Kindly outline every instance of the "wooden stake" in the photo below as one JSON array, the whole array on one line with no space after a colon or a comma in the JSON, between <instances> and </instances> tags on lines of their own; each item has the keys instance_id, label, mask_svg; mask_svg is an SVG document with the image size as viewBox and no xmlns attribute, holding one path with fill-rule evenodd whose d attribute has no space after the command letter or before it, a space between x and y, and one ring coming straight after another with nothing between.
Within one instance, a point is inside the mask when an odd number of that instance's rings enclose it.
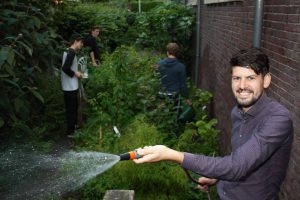
<instances>
[{"instance_id":1,"label":"wooden stake","mask_svg":"<svg viewBox=\"0 0 300 200\"><path fill-rule=\"evenodd\" d=\"M102 127L100 125L99 132L99 143L101 147L102 145Z\"/></svg>"}]
</instances>

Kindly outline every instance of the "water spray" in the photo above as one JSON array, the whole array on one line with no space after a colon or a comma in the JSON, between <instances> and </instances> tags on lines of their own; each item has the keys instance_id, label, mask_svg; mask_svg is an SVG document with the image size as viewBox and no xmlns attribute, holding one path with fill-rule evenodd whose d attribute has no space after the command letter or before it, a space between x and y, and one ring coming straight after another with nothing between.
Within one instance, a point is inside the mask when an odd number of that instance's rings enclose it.
<instances>
[{"instance_id":1,"label":"water spray","mask_svg":"<svg viewBox=\"0 0 300 200\"><path fill-rule=\"evenodd\" d=\"M0 190L0 196L6 199L12 199L16 200L40 198L41 199L48 195L57 198L62 194L68 191L71 191L81 187L86 182L90 179L107 170L120 161L139 159L143 157L135 150L122 154L116 155L98 152L78 152L70 151L58 156L59 155L47 155L34 151L27 151L23 149L14 149L3 152L0 152L0 177L7 182L3 187L5 194ZM200 184L190 176L187 170L185 171L190 179L197 184ZM208 199L210 200L210 193L208 192Z\"/></svg>"},{"instance_id":2,"label":"water spray","mask_svg":"<svg viewBox=\"0 0 300 200\"><path fill-rule=\"evenodd\" d=\"M74 191L83 186L87 181L109 169L120 161L120 156L106 153L96 152L90 152L86 151L82 152L67 151L63 153L55 154L45 154L34 149L18 148L15 148L4 151L0 151L0 199L10 200L39 199L49 199L48 196L52 199L60 199L60 197L70 191Z\"/></svg>"}]
</instances>

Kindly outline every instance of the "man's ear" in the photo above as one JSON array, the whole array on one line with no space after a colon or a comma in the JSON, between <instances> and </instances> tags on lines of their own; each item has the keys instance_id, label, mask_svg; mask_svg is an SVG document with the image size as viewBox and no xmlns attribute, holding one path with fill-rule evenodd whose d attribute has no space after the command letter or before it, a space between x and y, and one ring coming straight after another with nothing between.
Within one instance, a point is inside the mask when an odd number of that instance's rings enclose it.
<instances>
[{"instance_id":1,"label":"man's ear","mask_svg":"<svg viewBox=\"0 0 300 200\"><path fill-rule=\"evenodd\" d=\"M268 88L271 83L271 75L272 74L268 73L264 76L263 83L264 88Z\"/></svg>"}]
</instances>

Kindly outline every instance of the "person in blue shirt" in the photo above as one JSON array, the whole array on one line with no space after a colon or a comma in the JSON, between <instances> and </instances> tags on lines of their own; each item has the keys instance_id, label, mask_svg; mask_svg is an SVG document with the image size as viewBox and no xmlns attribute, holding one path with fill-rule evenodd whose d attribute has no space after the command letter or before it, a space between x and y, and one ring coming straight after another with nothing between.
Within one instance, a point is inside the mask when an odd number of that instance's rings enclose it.
<instances>
[{"instance_id":1,"label":"person in blue shirt","mask_svg":"<svg viewBox=\"0 0 300 200\"><path fill-rule=\"evenodd\" d=\"M166 57L158 62L158 70L160 74L161 77L162 93L165 94L170 97L177 98L179 94L180 95L181 95L186 99L188 104L190 105L192 104L189 98L189 94L186 83L186 69L185 65L180 62L176 57L179 52L179 46L175 43L168 43L166 46L167 59Z\"/></svg>"}]
</instances>

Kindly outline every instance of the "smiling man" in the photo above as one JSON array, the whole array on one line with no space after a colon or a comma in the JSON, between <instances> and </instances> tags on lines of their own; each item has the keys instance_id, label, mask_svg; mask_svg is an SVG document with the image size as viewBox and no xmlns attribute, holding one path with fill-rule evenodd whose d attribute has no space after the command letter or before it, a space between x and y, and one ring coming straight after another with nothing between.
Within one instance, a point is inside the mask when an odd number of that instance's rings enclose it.
<instances>
[{"instance_id":1,"label":"smiling man","mask_svg":"<svg viewBox=\"0 0 300 200\"><path fill-rule=\"evenodd\" d=\"M221 200L277 200L280 187L285 177L288 165L293 138L293 124L288 110L280 104L266 95L265 90L271 84L271 76L269 72L269 59L259 48L251 48L250 49L242 50L231 58L232 91L236 99L237 104L233 109L231 114L232 126L232 133L231 144L232 150L231 154L223 157L211 157L176 151L165 146L161 145L146 147L137 151L143 158L135 160L136 163L155 162L163 160L169 160L174 161L180 164L185 168L205 176L199 179L199 188L203 191L207 191L209 185L217 184L218 195Z\"/></svg>"},{"instance_id":2,"label":"smiling man","mask_svg":"<svg viewBox=\"0 0 300 200\"><path fill-rule=\"evenodd\" d=\"M242 107L242 109L246 112L253 106L262 95L264 93L264 89L269 87L271 80L271 76L269 72L269 62L267 57L262 55L264 54L255 48L248 51L242 51L231 59L232 73L232 87L233 93L237 101L238 105ZM259 63L254 63L259 57L263 66L259 66Z\"/></svg>"}]
</instances>

